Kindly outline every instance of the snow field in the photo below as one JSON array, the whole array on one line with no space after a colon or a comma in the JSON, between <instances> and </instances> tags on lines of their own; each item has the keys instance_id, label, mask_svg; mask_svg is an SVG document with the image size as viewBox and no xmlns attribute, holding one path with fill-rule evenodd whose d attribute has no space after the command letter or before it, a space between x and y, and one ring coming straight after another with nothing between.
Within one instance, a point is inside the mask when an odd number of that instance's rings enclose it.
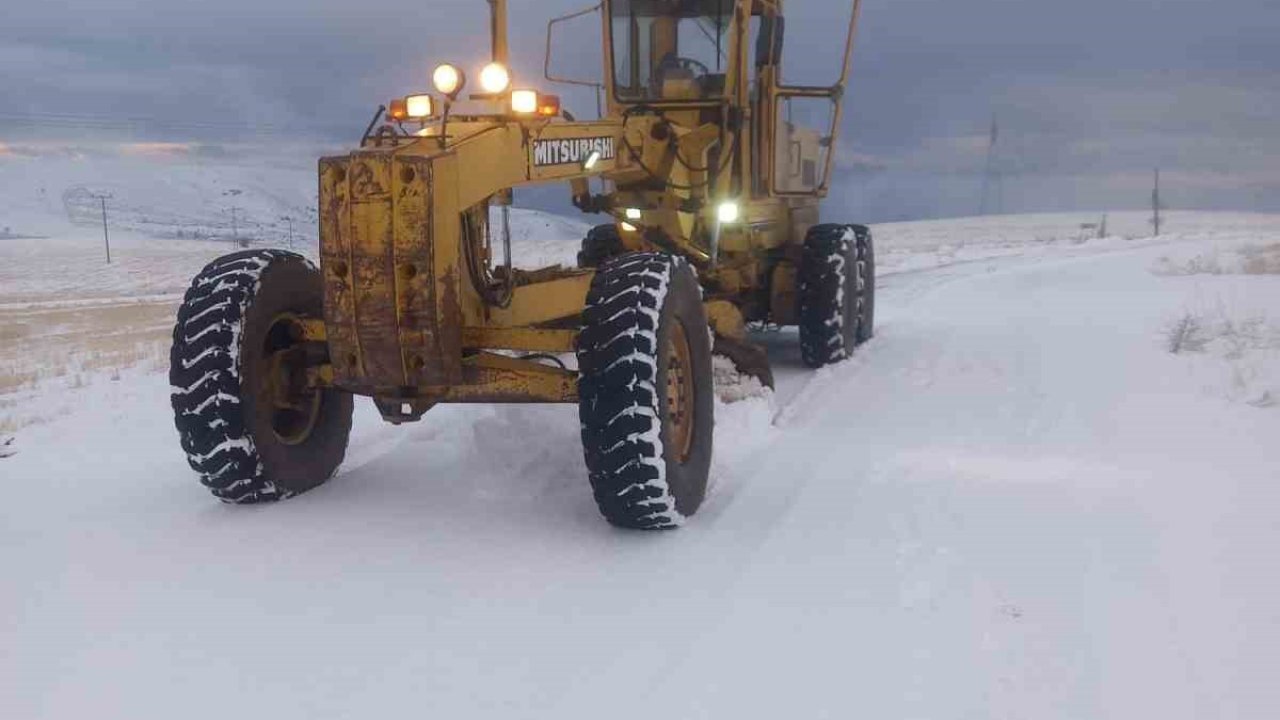
<instances>
[{"instance_id":1,"label":"snow field","mask_svg":"<svg viewBox=\"0 0 1280 720\"><path fill-rule=\"evenodd\" d=\"M1141 239L1141 222L1112 214L1113 238L1071 239L1088 216L1041 216L910 223L873 228L882 260L877 336L848 361L813 373L801 367L794 331L764 332L779 387L769 394L719 364L714 488L702 510L680 531L658 535L616 532L600 521L585 478L575 408L566 406L444 406L408 428L382 425L369 403L359 403L349 459L329 485L275 507L233 508L214 503L186 467L170 418L164 370L123 358L125 369L96 370L84 387L28 386L3 416L66 397L75 411L12 428L16 454L0 460L0 482L9 500L0 516L0 556L7 578L0 600L0 706L12 717L363 717L421 712L468 717L652 717L656 709L678 717L1272 717L1280 708L1271 670L1280 659L1280 586L1274 574L1280 408L1255 399L1275 390L1272 336L1280 275L1163 272L1216 252L1222 269L1280 241L1279 217L1170 213L1167 237ZM58 306L72 289L88 300L162 293L204 257L184 244L130 275L58 275L63 257L0 242L1 302L0 338L18 338L15 326L156 329L160 318L101 304ZM1169 325L1188 314L1204 320L1208 340L1170 353ZM58 333L31 330L26 350L3 357L75 355ZM563 225L541 253L570 259L581 234ZM47 269L56 291L16 279ZM76 313L113 312L110 323L76 319ZM1257 369L1237 395L1237 368ZM28 316L55 311L70 314L42 324Z\"/></svg>"}]
</instances>

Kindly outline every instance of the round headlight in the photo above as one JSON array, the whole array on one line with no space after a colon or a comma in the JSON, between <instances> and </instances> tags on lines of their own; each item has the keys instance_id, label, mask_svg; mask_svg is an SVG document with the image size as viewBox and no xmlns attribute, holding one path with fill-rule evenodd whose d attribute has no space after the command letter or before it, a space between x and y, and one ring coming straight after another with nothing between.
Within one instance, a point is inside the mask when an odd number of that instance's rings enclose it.
<instances>
[{"instance_id":1,"label":"round headlight","mask_svg":"<svg viewBox=\"0 0 1280 720\"><path fill-rule=\"evenodd\" d=\"M483 91L489 94L499 94L507 90L511 82L510 73L504 65L495 62L487 65L482 69L480 77L480 84Z\"/></svg>"},{"instance_id":2,"label":"round headlight","mask_svg":"<svg viewBox=\"0 0 1280 720\"><path fill-rule=\"evenodd\" d=\"M452 98L460 92L465 82L465 78L461 70L450 64L442 64L436 68L433 74L433 85L437 91Z\"/></svg>"}]
</instances>

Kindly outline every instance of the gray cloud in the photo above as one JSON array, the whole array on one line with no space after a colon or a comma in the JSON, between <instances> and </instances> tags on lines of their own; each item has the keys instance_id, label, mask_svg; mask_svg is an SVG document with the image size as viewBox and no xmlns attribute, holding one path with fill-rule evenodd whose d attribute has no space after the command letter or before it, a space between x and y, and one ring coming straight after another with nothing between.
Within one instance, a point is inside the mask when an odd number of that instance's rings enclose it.
<instances>
[{"instance_id":1,"label":"gray cloud","mask_svg":"<svg viewBox=\"0 0 1280 720\"><path fill-rule=\"evenodd\" d=\"M864 220L974 212L990 121L995 114L1002 128L997 158L1008 211L1137 206L1151 168L1166 167L1173 197L1188 206L1280 210L1280 183L1272 160L1280 149L1280 4L1270 0L1073 0L866 0L840 156L843 171L836 186L844 207ZM351 2L347 0L221 0L52 0L11 8L0 31L0 141L14 147L26 141L192 142L210 147L289 138L332 144L355 136L378 101L425 86L431 65L445 59L476 68L486 56L485 5L479 0ZM787 78L799 82L829 81L841 49L845 1L790 0ZM584 0L515 1L511 6L517 73L540 78L544 24L550 16L585 5ZM567 67L598 67L597 33L589 21L574 31L559 60ZM591 115L590 95L569 91L566 100L581 114Z\"/></svg>"}]
</instances>

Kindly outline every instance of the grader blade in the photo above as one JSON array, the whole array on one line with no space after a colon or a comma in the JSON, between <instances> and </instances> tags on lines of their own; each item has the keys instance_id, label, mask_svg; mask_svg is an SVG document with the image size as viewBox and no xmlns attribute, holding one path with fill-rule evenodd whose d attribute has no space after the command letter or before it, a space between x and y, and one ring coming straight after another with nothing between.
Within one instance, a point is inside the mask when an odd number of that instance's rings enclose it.
<instances>
[{"instance_id":1,"label":"grader blade","mask_svg":"<svg viewBox=\"0 0 1280 720\"><path fill-rule=\"evenodd\" d=\"M767 353L764 348L756 344L716 334L714 346L714 353L730 359L739 373L759 380L762 386L774 389L774 376Z\"/></svg>"}]
</instances>

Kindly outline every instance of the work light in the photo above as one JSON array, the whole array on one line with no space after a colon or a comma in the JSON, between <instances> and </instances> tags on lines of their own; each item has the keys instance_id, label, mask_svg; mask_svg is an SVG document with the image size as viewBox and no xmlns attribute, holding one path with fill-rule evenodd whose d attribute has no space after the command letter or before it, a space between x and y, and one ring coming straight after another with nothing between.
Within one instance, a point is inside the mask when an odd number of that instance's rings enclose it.
<instances>
[{"instance_id":1,"label":"work light","mask_svg":"<svg viewBox=\"0 0 1280 720\"><path fill-rule=\"evenodd\" d=\"M481 89L486 93L496 95L505 92L510 85L511 78L508 69L500 63L495 62L487 65L481 70L480 79Z\"/></svg>"},{"instance_id":2,"label":"work light","mask_svg":"<svg viewBox=\"0 0 1280 720\"><path fill-rule=\"evenodd\" d=\"M530 90L516 90L511 95L511 107L512 111L518 114L536 114L539 108L538 95L536 91Z\"/></svg>"},{"instance_id":3,"label":"work light","mask_svg":"<svg viewBox=\"0 0 1280 720\"><path fill-rule=\"evenodd\" d=\"M434 107L433 98L429 95L423 94L409 96L405 98L405 109L407 117L411 119L418 120L430 118L434 113Z\"/></svg>"},{"instance_id":4,"label":"work light","mask_svg":"<svg viewBox=\"0 0 1280 720\"><path fill-rule=\"evenodd\" d=\"M738 203L731 201L720 203L717 210L717 216L720 223L724 224L728 224L737 222L740 216L740 209Z\"/></svg>"},{"instance_id":5,"label":"work light","mask_svg":"<svg viewBox=\"0 0 1280 720\"><path fill-rule=\"evenodd\" d=\"M451 99L455 98L465 85L465 76L461 70L455 66L447 63L437 67L433 74L433 84L436 90Z\"/></svg>"}]
</instances>

